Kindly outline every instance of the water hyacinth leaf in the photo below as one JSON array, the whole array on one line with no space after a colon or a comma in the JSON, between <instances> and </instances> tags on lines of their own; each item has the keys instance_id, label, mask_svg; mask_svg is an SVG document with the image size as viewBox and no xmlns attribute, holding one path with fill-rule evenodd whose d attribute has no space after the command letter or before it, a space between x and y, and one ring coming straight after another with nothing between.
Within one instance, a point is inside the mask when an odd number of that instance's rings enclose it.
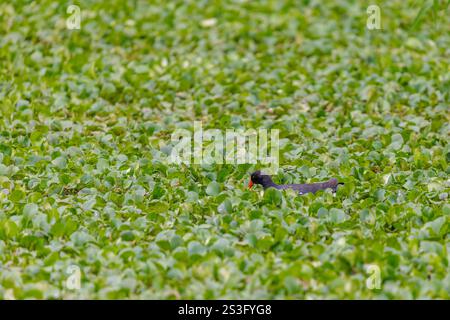
<instances>
[{"instance_id":1,"label":"water hyacinth leaf","mask_svg":"<svg viewBox=\"0 0 450 320\"><path fill-rule=\"evenodd\" d=\"M220 184L214 181L210 183L209 183L206 189L206 194L211 196L215 196L219 194L221 190L221 188Z\"/></svg>"},{"instance_id":2,"label":"water hyacinth leaf","mask_svg":"<svg viewBox=\"0 0 450 320\"><path fill-rule=\"evenodd\" d=\"M347 214L342 210L337 208L331 208L329 212L329 218L332 223L336 223L337 224L341 223L345 221L349 218Z\"/></svg>"},{"instance_id":3,"label":"water hyacinth leaf","mask_svg":"<svg viewBox=\"0 0 450 320\"><path fill-rule=\"evenodd\" d=\"M192 1L96 1L94 6L78 3L81 16L79 29L71 29L70 3L57 5L51 0L1 2L0 57L0 274L0 299L307 299L450 299L449 274L450 161L448 84L450 28L448 17L449 0L385 1L381 4L339 0L331 2L299 1ZM293 190L265 189L256 183L248 189L250 174L258 170L269 173L277 184L316 183L335 178L342 183L337 189L299 195ZM69 289L66 280L80 277L80 289ZM205 163L201 157L217 155L218 163ZM266 132L267 148L262 145ZM256 137L256 152L251 140ZM177 154L181 162L172 161Z\"/></svg>"},{"instance_id":4,"label":"water hyacinth leaf","mask_svg":"<svg viewBox=\"0 0 450 320\"><path fill-rule=\"evenodd\" d=\"M33 215L37 214L38 210L39 209L37 205L33 203L29 203L24 206L23 212L24 216L35 216Z\"/></svg>"},{"instance_id":5,"label":"water hyacinth leaf","mask_svg":"<svg viewBox=\"0 0 450 320\"><path fill-rule=\"evenodd\" d=\"M282 198L283 198L282 194L279 190L272 188L270 188L266 190L264 194L264 199L267 203L272 204L277 206L281 204L282 202Z\"/></svg>"},{"instance_id":6,"label":"water hyacinth leaf","mask_svg":"<svg viewBox=\"0 0 450 320\"><path fill-rule=\"evenodd\" d=\"M201 256L205 255L207 250L206 249L202 244L197 241L193 241L188 244L188 252L190 256Z\"/></svg>"},{"instance_id":7,"label":"water hyacinth leaf","mask_svg":"<svg viewBox=\"0 0 450 320\"><path fill-rule=\"evenodd\" d=\"M149 203L148 208L149 212L159 213L166 212L169 208L168 204L166 202L158 201L153 201Z\"/></svg>"}]
</instances>

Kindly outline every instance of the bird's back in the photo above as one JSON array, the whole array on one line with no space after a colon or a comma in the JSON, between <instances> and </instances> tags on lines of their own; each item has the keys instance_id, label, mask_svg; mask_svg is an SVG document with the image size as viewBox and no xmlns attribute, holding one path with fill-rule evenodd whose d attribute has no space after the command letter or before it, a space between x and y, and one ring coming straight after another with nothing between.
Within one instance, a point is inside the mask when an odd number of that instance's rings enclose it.
<instances>
[{"instance_id":1,"label":"bird's back","mask_svg":"<svg viewBox=\"0 0 450 320\"><path fill-rule=\"evenodd\" d=\"M324 190L329 188L333 190L334 191L336 191L338 184L338 180L335 178L333 178L328 181L324 182L308 184L295 184L281 185L277 186L279 190L280 189L291 189L296 191L301 194L310 193L314 193L320 190Z\"/></svg>"}]
</instances>

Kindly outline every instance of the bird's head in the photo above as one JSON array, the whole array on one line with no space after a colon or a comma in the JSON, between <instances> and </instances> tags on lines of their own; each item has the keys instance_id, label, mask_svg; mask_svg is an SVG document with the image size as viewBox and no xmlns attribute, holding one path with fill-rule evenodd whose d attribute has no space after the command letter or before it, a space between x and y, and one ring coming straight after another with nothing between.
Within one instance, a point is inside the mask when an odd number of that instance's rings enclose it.
<instances>
[{"instance_id":1,"label":"bird's head","mask_svg":"<svg viewBox=\"0 0 450 320\"><path fill-rule=\"evenodd\" d=\"M255 184L259 184L263 186L263 187L267 187L272 184L273 184L271 177L269 175L265 175L261 173L262 172L258 170L258 171L253 172L250 177L250 180L248 186L250 188Z\"/></svg>"}]
</instances>

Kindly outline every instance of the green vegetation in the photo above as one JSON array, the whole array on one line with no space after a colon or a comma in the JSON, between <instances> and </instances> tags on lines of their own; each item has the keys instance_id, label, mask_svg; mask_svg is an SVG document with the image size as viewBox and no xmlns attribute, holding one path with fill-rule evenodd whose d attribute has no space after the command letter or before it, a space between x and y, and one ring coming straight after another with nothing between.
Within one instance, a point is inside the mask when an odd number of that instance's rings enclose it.
<instances>
[{"instance_id":1,"label":"green vegetation","mask_svg":"<svg viewBox=\"0 0 450 320\"><path fill-rule=\"evenodd\" d=\"M0 10L0 298L154 298L167 299L188 298L273 299L388 298L450 298L450 138L450 22L447 1L379 1L382 30L366 29L368 1L209 0L157 1L77 1L82 13L81 30L66 29L68 1L2 1ZM345 183L335 196L329 191L297 197L291 192L247 190L248 174L260 166L244 165L172 165L166 161L172 146L170 136L176 128L193 129L193 120L202 121L204 128L263 128L280 130L280 173L273 179L279 183L317 182L335 176ZM365 282L373 275L366 269L371 265L380 268L381 288L369 289ZM78 291L65 285L73 266L81 269L81 287Z\"/></svg>"}]
</instances>

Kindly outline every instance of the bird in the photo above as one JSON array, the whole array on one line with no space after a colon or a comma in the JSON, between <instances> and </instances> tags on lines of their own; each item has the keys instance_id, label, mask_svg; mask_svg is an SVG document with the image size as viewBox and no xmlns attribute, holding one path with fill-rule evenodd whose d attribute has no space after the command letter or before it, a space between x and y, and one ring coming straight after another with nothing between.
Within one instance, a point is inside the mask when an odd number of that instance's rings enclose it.
<instances>
[{"instance_id":1,"label":"bird","mask_svg":"<svg viewBox=\"0 0 450 320\"><path fill-rule=\"evenodd\" d=\"M308 184L293 184L279 185L273 182L271 176L263 174L259 170L251 173L250 180L248 186L250 189L255 184L259 184L263 186L264 189L270 188L270 187L281 190L287 189L291 189L295 191L300 195L308 193L315 193L320 190L324 190L330 188L334 192L336 192L338 185L342 185L344 183L339 183L337 179L333 178L325 182L316 183Z\"/></svg>"}]
</instances>

